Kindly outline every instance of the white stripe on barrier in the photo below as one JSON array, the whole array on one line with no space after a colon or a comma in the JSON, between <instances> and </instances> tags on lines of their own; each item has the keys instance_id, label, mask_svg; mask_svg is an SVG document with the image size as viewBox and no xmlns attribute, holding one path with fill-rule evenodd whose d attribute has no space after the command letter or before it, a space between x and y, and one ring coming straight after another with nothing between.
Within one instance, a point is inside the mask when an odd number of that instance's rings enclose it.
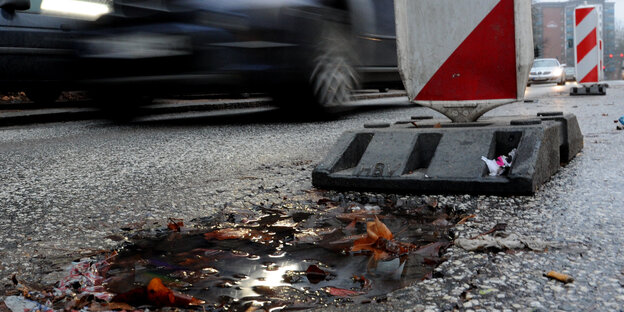
<instances>
[{"instance_id":1,"label":"white stripe on barrier","mask_svg":"<svg viewBox=\"0 0 624 312\"><path fill-rule=\"evenodd\" d=\"M579 61L576 67L577 75L576 77L577 81L581 81L589 72L597 66L597 62L596 62L599 57L599 49L596 45L583 59Z\"/></svg>"},{"instance_id":2,"label":"white stripe on barrier","mask_svg":"<svg viewBox=\"0 0 624 312\"><path fill-rule=\"evenodd\" d=\"M597 14L594 13L596 12L591 12L585 17L581 23L577 25L576 30L576 40L577 44L579 43L586 37L595 29L598 22L597 18Z\"/></svg>"}]
</instances>

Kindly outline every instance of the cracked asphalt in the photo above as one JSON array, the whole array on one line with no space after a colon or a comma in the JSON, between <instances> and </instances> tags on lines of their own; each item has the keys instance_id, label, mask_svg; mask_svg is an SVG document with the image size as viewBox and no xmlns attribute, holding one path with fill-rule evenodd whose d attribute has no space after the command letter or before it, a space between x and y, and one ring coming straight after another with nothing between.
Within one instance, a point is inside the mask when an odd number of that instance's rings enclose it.
<instances>
[{"instance_id":1,"label":"cracked asphalt","mask_svg":"<svg viewBox=\"0 0 624 312\"><path fill-rule=\"evenodd\" d=\"M244 213L259 204L273 204L277 207L314 206L320 196L354 196L374 203L392 196L406 202L419 196L323 192L314 191L310 173L341 133L369 122L391 122L417 115L437 115L428 109L410 106L389 106L356 110L331 121L304 121L282 116L270 111L213 117L207 116L139 122L128 125L119 125L100 120L0 128L0 288L3 294L11 290L10 277L14 274L21 280L31 283L50 284L58 280L71 260L115 248L137 233L148 235L166 227L168 218L183 218L188 228L198 229L228 213ZM470 237L488 230L498 223L507 223L507 232L542 241L547 245L546 251L469 252L453 246L445 253L448 260L438 267L433 278L389 294L387 302L347 306L350 311L396 310L413 311L620 311L624 305L623 215L624 131L618 131L613 121L624 114L624 84L613 82L606 96L568 96L566 88L547 85L530 87L527 96L538 100L531 103L518 103L497 108L486 116L521 114L533 115L542 111L560 111L576 114L585 138L585 148L575 159L564 167L533 196L506 197L461 195L434 196L439 202L476 217L455 228L456 237ZM576 280L568 285L542 276L551 270L567 273ZM324 310L344 310L344 307L330 307Z\"/></svg>"}]
</instances>

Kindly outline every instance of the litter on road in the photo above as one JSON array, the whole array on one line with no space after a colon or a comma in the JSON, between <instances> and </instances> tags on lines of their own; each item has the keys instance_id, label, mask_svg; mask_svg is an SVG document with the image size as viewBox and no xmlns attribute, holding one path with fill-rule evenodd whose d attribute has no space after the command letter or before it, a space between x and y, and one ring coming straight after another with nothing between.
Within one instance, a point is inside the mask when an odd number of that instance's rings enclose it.
<instances>
[{"instance_id":1,"label":"litter on road","mask_svg":"<svg viewBox=\"0 0 624 312\"><path fill-rule=\"evenodd\" d=\"M514 149L510 151L507 155L503 155L499 156L494 159L489 159L483 155L481 158L486 164L488 168L490 176L499 176L505 174L512 165L517 151L515 147Z\"/></svg>"},{"instance_id":2,"label":"litter on road","mask_svg":"<svg viewBox=\"0 0 624 312\"><path fill-rule=\"evenodd\" d=\"M570 283L574 281L574 279L570 276L566 274L561 273L554 271L550 271L544 275L546 276L546 277L557 280L564 283Z\"/></svg>"}]
</instances>

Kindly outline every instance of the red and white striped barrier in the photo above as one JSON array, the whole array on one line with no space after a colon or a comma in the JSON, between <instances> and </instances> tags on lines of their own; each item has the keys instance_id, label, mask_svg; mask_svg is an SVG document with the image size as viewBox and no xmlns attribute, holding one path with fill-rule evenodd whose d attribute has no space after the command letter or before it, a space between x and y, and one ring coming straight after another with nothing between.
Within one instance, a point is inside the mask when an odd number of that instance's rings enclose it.
<instances>
[{"instance_id":1,"label":"red and white striped barrier","mask_svg":"<svg viewBox=\"0 0 624 312\"><path fill-rule=\"evenodd\" d=\"M575 64L577 81L582 84L596 84L602 79L602 72L601 48L602 40L601 40L600 13L597 6L581 6L574 9L574 17L575 24L574 31L575 53Z\"/></svg>"},{"instance_id":2,"label":"red and white striped barrier","mask_svg":"<svg viewBox=\"0 0 624 312\"><path fill-rule=\"evenodd\" d=\"M395 6L399 67L406 90L414 102L431 108L458 122L473 121L492 108L523 99L530 68L533 61L533 47L531 21L531 2L523 0L395 0Z\"/></svg>"}]
</instances>

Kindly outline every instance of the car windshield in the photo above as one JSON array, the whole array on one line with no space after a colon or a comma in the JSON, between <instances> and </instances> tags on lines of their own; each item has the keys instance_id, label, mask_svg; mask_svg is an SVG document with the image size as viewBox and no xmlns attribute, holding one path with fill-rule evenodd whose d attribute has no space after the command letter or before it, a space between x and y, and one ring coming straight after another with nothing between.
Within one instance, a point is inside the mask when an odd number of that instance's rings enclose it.
<instances>
[{"instance_id":1,"label":"car windshield","mask_svg":"<svg viewBox=\"0 0 624 312\"><path fill-rule=\"evenodd\" d=\"M537 68L538 67L557 67L558 65L556 60L535 60L533 66L533 67Z\"/></svg>"}]
</instances>

